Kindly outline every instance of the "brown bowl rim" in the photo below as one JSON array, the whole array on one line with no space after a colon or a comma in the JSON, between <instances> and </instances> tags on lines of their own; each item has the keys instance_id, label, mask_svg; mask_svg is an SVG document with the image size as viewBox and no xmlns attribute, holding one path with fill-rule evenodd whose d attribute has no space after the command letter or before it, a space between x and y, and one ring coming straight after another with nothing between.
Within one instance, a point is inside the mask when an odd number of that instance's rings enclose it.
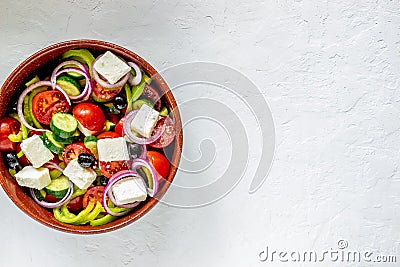
<instances>
[{"instance_id":1,"label":"brown bowl rim","mask_svg":"<svg viewBox=\"0 0 400 267\"><path fill-rule=\"evenodd\" d=\"M162 183L156 198L151 198L142 204L139 209L108 224L101 226L86 226L64 224L58 221L52 216L47 220L30 209L11 192L10 183L16 188L24 194L22 189L10 175L0 154L0 184L7 195L17 207L30 217L42 224L59 231L76 234L96 234L108 232L116 230L126 226L138 220L153 208L167 191L176 174L182 151L183 136L181 119L178 107L174 97L167 84L155 69L145 60L135 53L119 45L101 40L87 39L77 39L59 42L46 47L31 55L16 67L7 78L0 89L0 118L4 115L8 101L3 101L9 99L22 84L22 82L33 72L28 69L33 68L31 64L40 63L34 69L39 68L53 59L58 58L62 53L72 49L84 48L99 51L104 51L109 50L120 55L126 59L135 60L144 68L145 72L156 78L155 82L163 95L165 100L169 106L178 133L176 139L173 144L174 150L172 155L170 172L164 183ZM40 209L51 213L37 204L28 196L24 199L29 199ZM14 91L11 93L7 92L10 88Z\"/></svg>"}]
</instances>

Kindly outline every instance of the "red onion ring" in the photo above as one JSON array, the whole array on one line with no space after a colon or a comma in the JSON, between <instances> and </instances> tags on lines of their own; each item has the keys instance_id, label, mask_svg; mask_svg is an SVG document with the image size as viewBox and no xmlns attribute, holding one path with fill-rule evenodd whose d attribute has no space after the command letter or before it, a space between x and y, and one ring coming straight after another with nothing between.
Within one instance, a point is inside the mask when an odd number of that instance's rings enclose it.
<instances>
[{"instance_id":1,"label":"red onion ring","mask_svg":"<svg viewBox=\"0 0 400 267\"><path fill-rule=\"evenodd\" d=\"M111 215L116 216L121 216L126 214L130 212L132 210L127 210L122 212L116 213L110 210L108 206L107 199L107 195L109 198L114 204L115 205L119 207L123 207L132 208L138 205L140 203L134 203L122 205L117 205L114 197L112 194L111 189L114 184L122 179L134 176L135 177L140 177L136 172L130 171L120 171L112 176L109 181L106 187L105 188L102 199L102 204L106 212Z\"/></svg>"},{"instance_id":2,"label":"red onion ring","mask_svg":"<svg viewBox=\"0 0 400 267\"><path fill-rule=\"evenodd\" d=\"M60 167L60 166L53 162L48 162L42 166L46 168L51 168L56 169L62 172L64 171L64 169Z\"/></svg>"},{"instance_id":3,"label":"red onion ring","mask_svg":"<svg viewBox=\"0 0 400 267\"><path fill-rule=\"evenodd\" d=\"M92 66L92 75L95 81L102 87L106 89L111 89L109 90L120 88L124 86L128 80L131 74L129 73L131 72L128 73L123 77L116 83L115 84L111 84L108 82L102 79L97 71L95 70L94 65L103 54L102 54L95 59Z\"/></svg>"},{"instance_id":4,"label":"red onion ring","mask_svg":"<svg viewBox=\"0 0 400 267\"><path fill-rule=\"evenodd\" d=\"M50 131L46 129L40 129L33 127L27 123L24 117L23 110L23 102L26 95L36 88L44 86L48 87L52 87L52 83L49 81L39 81L29 86L23 91L19 97L17 104L17 112L20 119L23 124L28 128L32 130L39 131ZM55 88L63 94L69 104L71 106L71 102L69 97L63 89L57 85L55 85Z\"/></svg>"},{"instance_id":5,"label":"red onion ring","mask_svg":"<svg viewBox=\"0 0 400 267\"><path fill-rule=\"evenodd\" d=\"M139 144L148 144L152 143L158 139L163 133L165 130L165 124L160 128L159 128L155 131L152 132L153 135L149 138L145 138L139 137L134 135L131 129L131 126L132 122L138 111L139 110L133 110L133 111L126 115L126 117L123 124L123 129L124 133L128 139L130 141Z\"/></svg>"},{"instance_id":6,"label":"red onion ring","mask_svg":"<svg viewBox=\"0 0 400 267\"><path fill-rule=\"evenodd\" d=\"M136 159L131 162L130 163L129 169L132 171L136 172L137 169L143 167L147 168L150 172L152 177L152 181L153 187L152 189L148 187L147 190L149 196L154 197L158 190L158 177L157 173L153 167L147 160L141 159Z\"/></svg>"},{"instance_id":7,"label":"red onion ring","mask_svg":"<svg viewBox=\"0 0 400 267\"><path fill-rule=\"evenodd\" d=\"M92 92L92 88L90 76L86 72L76 68L66 68L54 74L54 77L55 79L60 75L64 73L71 72L75 72L80 74L84 76L86 80L85 88L84 89L80 95L76 96L69 96L72 101L76 103L78 101L87 101L89 98Z\"/></svg>"},{"instance_id":8,"label":"red onion ring","mask_svg":"<svg viewBox=\"0 0 400 267\"><path fill-rule=\"evenodd\" d=\"M30 188L30 192L32 196L34 201L43 207L48 208L54 208L59 207L63 205L69 200L73 193L73 185L71 181L69 181L70 184L67 192L65 196L59 201L54 203L50 203L45 201L42 201L38 200L34 192L34 188Z\"/></svg>"},{"instance_id":9,"label":"red onion ring","mask_svg":"<svg viewBox=\"0 0 400 267\"><path fill-rule=\"evenodd\" d=\"M141 82L142 78L142 74L141 70L139 66L133 62L128 62L127 64L132 68L133 68L136 74L136 75L134 78L131 74L128 81L131 86L135 86L139 84Z\"/></svg>"},{"instance_id":10,"label":"red onion ring","mask_svg":"<svg viewBox=\"0 0 400 267\"><path fill-rule=\"evenodd\" d=\"M61 63L53 70L50 81L51 81L53 90L55 87L56 81L56 77L59 70L65 66L70 65L74 65L78 66L79 69L83 71L88 75L86 76L90 76L89 70L88 70L87 66L80 62L76 60L69 60Z\"/></svg>"}]
</instances>

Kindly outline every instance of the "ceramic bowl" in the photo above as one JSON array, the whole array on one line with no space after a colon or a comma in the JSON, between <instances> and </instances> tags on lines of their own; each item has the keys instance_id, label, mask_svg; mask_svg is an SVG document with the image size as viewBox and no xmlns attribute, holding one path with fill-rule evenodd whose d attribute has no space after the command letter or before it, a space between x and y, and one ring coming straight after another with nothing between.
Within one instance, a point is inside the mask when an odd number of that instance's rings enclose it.
<instances>
[{"instance_id":1,"label":"ceramic bowl","mask_svg":"<svg viewBox=\"0 0 400 267\"><path fill-rule=\"evenodd\" d=\"M139 219L153 208L157 204L159 199L164 195L175 176L180 159L183 139L181 128L181 121L176 102L168 86L162 78L152 66L142 58L133 52L120 46L107 42L96 40L70 40L49 46L37 52L29 57L16 68L7 78L1 88L0 93L0 117L4 116L9 102L14 93L23 87L25 82L37 72L42 71L48 66L54 67L55 60L68 50L85 48L96 53L104 52L108 50L120 56L128 61L137 61L148 75L158 77L152 81L163 96L162 100L171 111L171 116L174 120L176 124L176 129L178 133L174 142L164 150L171 162L171 167L169 175L166 179L168 182L161 183L157 198L149 198L139 206L131 213L103 226L95 226L86 225L78 226L61 223L54 218L51 210L48 210L35 203L25 188L20 187L17 183L10 175L1 155L0 156L0 183L8 197L14 202L16 206L29 216L38 222L54 229L75 234L94 234L112 231L126 226L134 222Z\"/></svg>"}]
</instances>

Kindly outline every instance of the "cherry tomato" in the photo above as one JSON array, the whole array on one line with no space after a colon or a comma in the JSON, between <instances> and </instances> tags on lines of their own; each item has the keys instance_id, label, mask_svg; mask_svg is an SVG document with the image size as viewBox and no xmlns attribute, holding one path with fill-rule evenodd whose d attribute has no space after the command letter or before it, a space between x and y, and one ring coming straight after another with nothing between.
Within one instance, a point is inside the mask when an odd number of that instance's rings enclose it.
<instances>
[{"instance_id":1,"label":"cherry tomato","mask_svg":"<svg viewBox=\"0 0 400 267\"><path fill-rule=\"evenodd\" d=\"M119 117L115 114L107 113L106 116L107 120L108 120L113 123L116 124L118 123L119 119Z\"/></svg>"},{"instance_id":2,"label":"cherry tomato","mask_svg":"<svg viewBox=\"0 0 400 267\"><path fill-rule=\"evenodd\" d=\"M97 105L92 103L80 103L73 108L73 115L78 121L82 126L91 131L95 131L99 132L103 130L105 126L105 121L106 121L104 113L101 108Z\"/></svg>"},{"instance_id":3,"label":"cherry tomato","mask_svg":"<svg viewBox=\"0 0 400 267\"><path fill-rule=\"evenodd\" d=\"M167 117L162 117L157 123L155 127L155 128L160 127L164 124L165 124L165 130L161 136L155 141L153 143L149 144L151 147L158 148L163 148L169 145L174 140L175 136L175 131L174 124L171 118Z\"/></svg>"},{"instance_id":4,"label":"cherry tomato","mask_svg":"<svg viewBox=\"0 0 400 267\"><path fill-rule=\"evenodd\" d=\"M20 128L20 123L16 120L12 118L6 117L4 117L0 119L0 152L7 152L16 151L18 143L12 142L9 140L8 136L11 134L16 134L19 132Z\"/></svg>"},{"instance_id":5,"label":"cherry tomato","mask_svg":"<svg viewBox=\"0 0 400 267\"><path fill-rule=\"evenodd\" d=\"M72 199L67 205L68 210L72 212L77 212L83 209L83 201L84 195L80 195L82 196L78 196Z\"/></svg>"},{"instance_id":6,"label":"cherry tomato","mask_svg":"<svg viewBox=\"0 0 400 267\"><path fill-rule=\"evenodd\" d=\"M115 132L104 132L100 134L96 137L99 139L113 138L117 138L122 136Z\"/></svg>"},{"instance_id":7,"label":"cherry tomato","mask_svg":"<svg viewBox=\"0 0 400 267\"><path fill-rule=\"evenodd\" d=\"M31 165L30 161L27 159L26 155L23 155L23 156L18 159L18 160L20 163L21 164L24 166L26 166ZM17 154L21 151L20 144L21 143L18 143L17 148Z\"/></svg>"},{"instance_id":8,"label":"cherry tomato","mask_svg":"<svg viewBox=\"0 0 400 267\"><path fill-rule=\"evenodd\" d=\"M121 136L123 136L123 125L125 118L124 116L123 119L122 117L116 125L114 129L114 131L120 135Z\"/></svg>"},{"instance_id":9,"label":"cherry tomato","mask_svg":"<svg viewBox=\"0 0 400 267\"><path fill-rule=\"evenodd\" d=\"M70 106L65 97L60 91L56 90L48 90L39 93L35 95L32 101L32 110L33 114L38 121L43 124L49 125L53 114L60 112L68 112Z\"/></svg>"},{"instance_id":10,"label":"cherry tomato","mask_svg":"<svg viewBox=\"0 0 400 267\"><path fill-rule=\"evenodd\" d=\"M70 161L76 158L82 153L87 153L91 154L91 151L81 142L76 142L65 147L63 153L62 152L62 157L66 165L68 165Z\"/></svg>"},{"instance_id":11,"label":"cherry tomato","mask_svg":"<svg viewBox=\"0 0 400 267\"><path fill-rule=\"evenodd\" d=\"M89 202L95 201L99 201L102 202L102 199L105 187L103 186L95 186L91 188L84 194L82 202L83 208L85 208L87 207Z\"/></svg>"},{"instance_id":12,"label":"cherry tomato","mask_svg":"<svg viewBox=\"0 0 400 267\"><path fill-rule=\"evenodd\" d=\"M158 152L154 151L148 151L147 154L149 161L154 168L157 172L158 174L164 178L165 178L168 176L170 167L170 164L168 160L165 156Z\"/></svg>"},{"instance_id":13,"label":"cherry tomato","mask_svg":"<svg viewBox=\"0 0 400 267\"><path fill-rule=\"evenodd\" d=\"M120 171L124 170L128 170L128 166L126 161L114 161L108 162L100 161L99 164L99 168L101 172L105 177L110 178L111 178L112 175Z\"/></svg>"},{"instance_id":14,"label":"cherry tomato","mask_svg":"<svg viewBox=\"0 0 400 267\"><path fill-rule=\"evenodd\" d=\"M54 203L59 201L60 199L57 198L52 195L48 194L47 193L44 199L44 201L51 203Z\"/></svg>"},{"instance_id":15,"label":"cherry tomato","mask_svg":"<svg viewBox=\"0 0 400 267\"><path fill-rule=\"evenodd\" d=\"M28 133L28 137L32 137L34 135L42 136L43 135L43 131L38 131L32 130Z\"/></svg>"},{"instance_id":16,"label":"cherry tomato","mask_svg":"<svg viewBox=\"0 0 400 267\"><path fill-rule=\"evenodd\" d=\"M100 102L106 102L112 99L121 92L122 88L123 87L116 89L107 89L102 87L98 84L96 83L93 87L93 91L92 96L95 101Z\"/></svg>"}]
</instances>

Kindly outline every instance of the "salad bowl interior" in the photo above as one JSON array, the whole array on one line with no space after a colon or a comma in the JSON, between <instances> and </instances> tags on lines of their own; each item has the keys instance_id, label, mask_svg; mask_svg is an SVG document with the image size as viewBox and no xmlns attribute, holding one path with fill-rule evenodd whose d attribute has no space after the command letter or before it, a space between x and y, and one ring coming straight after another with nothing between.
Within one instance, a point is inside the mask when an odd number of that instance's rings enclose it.
<instances>
[{"instance_id":1,"label":"salad bowl interior","mask_svg":"<svg viewBox=\"0 0 400 267\"><path fill-rule=\"evenodd\" d=\"M109 51L122 58L128 61L133 61L138 63L148 76L154 77L152 83L159 91L162 96L162 102L170 111L170 117L175 121L176 135L175 140L163 151L169 160L171 165L169 173L163 182L159 184L158 194L154 197L149 197L130 213L104 225L98 226L65 224L55 219L51 210L38 205L32 198L26 189L18 185L16 181L10 174L1 154L0 155L0 183L4 191L7 195L16 205L20 209L26 214L38 222L51 228L65 232L77 234L92 234L108 232L121 228L130 224L139 219L155 206L160 198L165 194L177 171L182 149L182 126L179 111L175 100L167 84L152 66L142 58L133 52L123 47L107 42L96 40L71 40L49 46L37 52L29 57L16 68L8 77L3 84L0 90L0 118L6 115L8 106L12 98L34 74L38 73L45 72L47 68L54 68L56 60L64 53L73 49L87 49L95 53L100 54Z\"/></svg>"}]
</instances>

